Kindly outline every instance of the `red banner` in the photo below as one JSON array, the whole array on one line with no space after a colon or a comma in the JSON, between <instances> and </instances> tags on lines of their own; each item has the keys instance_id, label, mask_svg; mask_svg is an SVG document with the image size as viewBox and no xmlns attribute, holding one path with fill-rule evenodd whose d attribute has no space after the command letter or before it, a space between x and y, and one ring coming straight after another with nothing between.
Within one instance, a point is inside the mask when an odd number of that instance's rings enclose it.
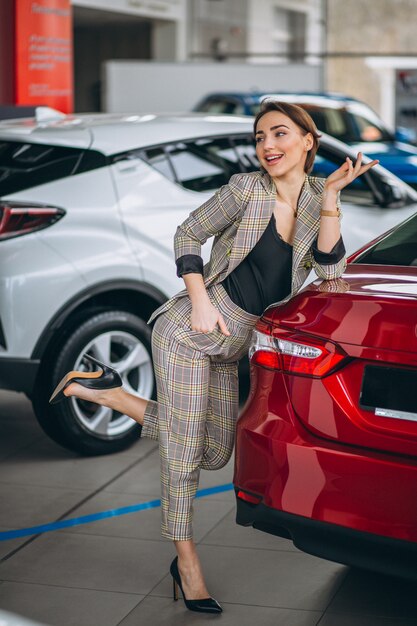
<instances>
[{"instance_id":1,"label":"red banner","mask_svg":"<svg viewBox=\"0 0 417 626\"><path fill-rule=\"evenodd\" d=\"M66 113L73 112L73 50L72 17L70 0L15 0L16 27L15 32L15 105L40 105L49 106Z\"/></svg>"}]
</instances>

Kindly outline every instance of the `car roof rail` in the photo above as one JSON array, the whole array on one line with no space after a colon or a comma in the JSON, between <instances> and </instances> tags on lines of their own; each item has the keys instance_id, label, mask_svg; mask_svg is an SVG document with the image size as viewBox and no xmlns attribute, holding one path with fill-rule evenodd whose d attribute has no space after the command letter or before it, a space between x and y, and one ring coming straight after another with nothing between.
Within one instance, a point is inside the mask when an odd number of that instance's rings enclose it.
<instances>
[{"instance_id":1,"label":"car roof rail","mask_svg":"<svg viewBox=\"0 0 417 626\"><path fill-rule=\"evenodd\" d=\"M57 110L50 107L44 106L38 106L35 110L35 118L38 123L61 120L67 116L60 111Z\"/></svg>"}]
</instances>

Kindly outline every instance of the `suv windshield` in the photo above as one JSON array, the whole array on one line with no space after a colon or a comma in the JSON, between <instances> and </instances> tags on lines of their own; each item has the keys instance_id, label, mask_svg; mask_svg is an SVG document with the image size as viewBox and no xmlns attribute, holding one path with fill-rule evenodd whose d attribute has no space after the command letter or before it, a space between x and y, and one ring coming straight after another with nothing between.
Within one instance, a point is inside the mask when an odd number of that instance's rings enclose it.
<instances>
[{"instance_id":1,"label":"suv windshield","mask_svg":"<svg viewBox=\"0 0 417 626\"><path fill-rule=\"evenodd\" d=\"M374 112L366 106L359 103L349 103L345 106L341 107L327 107L307 104L302 106L308 111L316 124L319 130L327 133L346 143L385 141L390 141L393 139L389 132L383 126Z\"/></svg>"}]
</instances>

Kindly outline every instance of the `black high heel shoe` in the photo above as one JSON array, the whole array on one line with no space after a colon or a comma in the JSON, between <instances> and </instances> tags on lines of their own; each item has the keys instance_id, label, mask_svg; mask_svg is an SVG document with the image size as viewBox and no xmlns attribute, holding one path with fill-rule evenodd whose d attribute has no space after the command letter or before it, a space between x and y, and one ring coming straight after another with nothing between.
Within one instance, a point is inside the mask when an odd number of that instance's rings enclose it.
<instances>
[{"instance_id":1,"label":"black high heel shoe","mask_svg":"<svg viewBox=\"0 0 417 626\"><path fill-rule=\"evenodd\" d=\"M102 363L90 355L86 354L82 358L100 367L102 371L90 372L72 371L68 373L63 377L54 390L49 400L49 404L54 404L66 398L63 392L71 383L76 382L87 388L101 390L114 388L122 386L122 380L118 372L114 369Z\"/></svg>"},{"instance_id":2,"label":"black high heel shoe","mask_svg":"<svg viewBox=\"0 0 417 626\"><path fill-rule=\"evenodd\" d=\"M173 580L173 598L176 602L178 599L178 586L181 590L183 599L187 609L197 612L212 613L221 613L223 610L219 603L214 599L210 597L208 598L192 600L187 600L183 591L181 579L178 568L178 557L176 557L171 564L170 570Z\"/></svg>"}]
</instances>

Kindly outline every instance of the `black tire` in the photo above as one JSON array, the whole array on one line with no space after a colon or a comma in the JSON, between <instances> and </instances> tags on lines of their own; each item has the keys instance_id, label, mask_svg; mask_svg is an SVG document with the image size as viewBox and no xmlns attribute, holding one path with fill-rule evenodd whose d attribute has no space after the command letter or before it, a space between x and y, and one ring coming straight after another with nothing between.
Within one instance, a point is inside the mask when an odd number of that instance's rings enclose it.
<instances>
[{"instance_id":1,"label":"black tire","mask_svg":"<svg viewBox=\"0 0 417 626\"><path fill-rule=\"evenodd\" d=\"M97 432L93 427L93 417L98 414L98 405L81 401L72 398L51 406L48 401L53 389L68 371L79 369L82 356L87 351L94 354L94 342L96 338L111 337L109 341L111 361L118 361L128 354L129 343L144 355L145 367L144 374L132 371L134 382L132 388L139 389L145 385L148 397L155 397L155 385L151 359L151 330L143 320L133 314L122 311L104 311L90 314L78 327L66 334L64 340L43 365L32 401L36 416L45 433L55 441L66 448L84 455L101 455L113 453L125 449L138 439L142 427L125 416L113 412L108 420L108 432ZM112 339L119 337L120 345ZM131 380L124 378L125 383L131 384Z\"/></svg>"}]
</instances>

